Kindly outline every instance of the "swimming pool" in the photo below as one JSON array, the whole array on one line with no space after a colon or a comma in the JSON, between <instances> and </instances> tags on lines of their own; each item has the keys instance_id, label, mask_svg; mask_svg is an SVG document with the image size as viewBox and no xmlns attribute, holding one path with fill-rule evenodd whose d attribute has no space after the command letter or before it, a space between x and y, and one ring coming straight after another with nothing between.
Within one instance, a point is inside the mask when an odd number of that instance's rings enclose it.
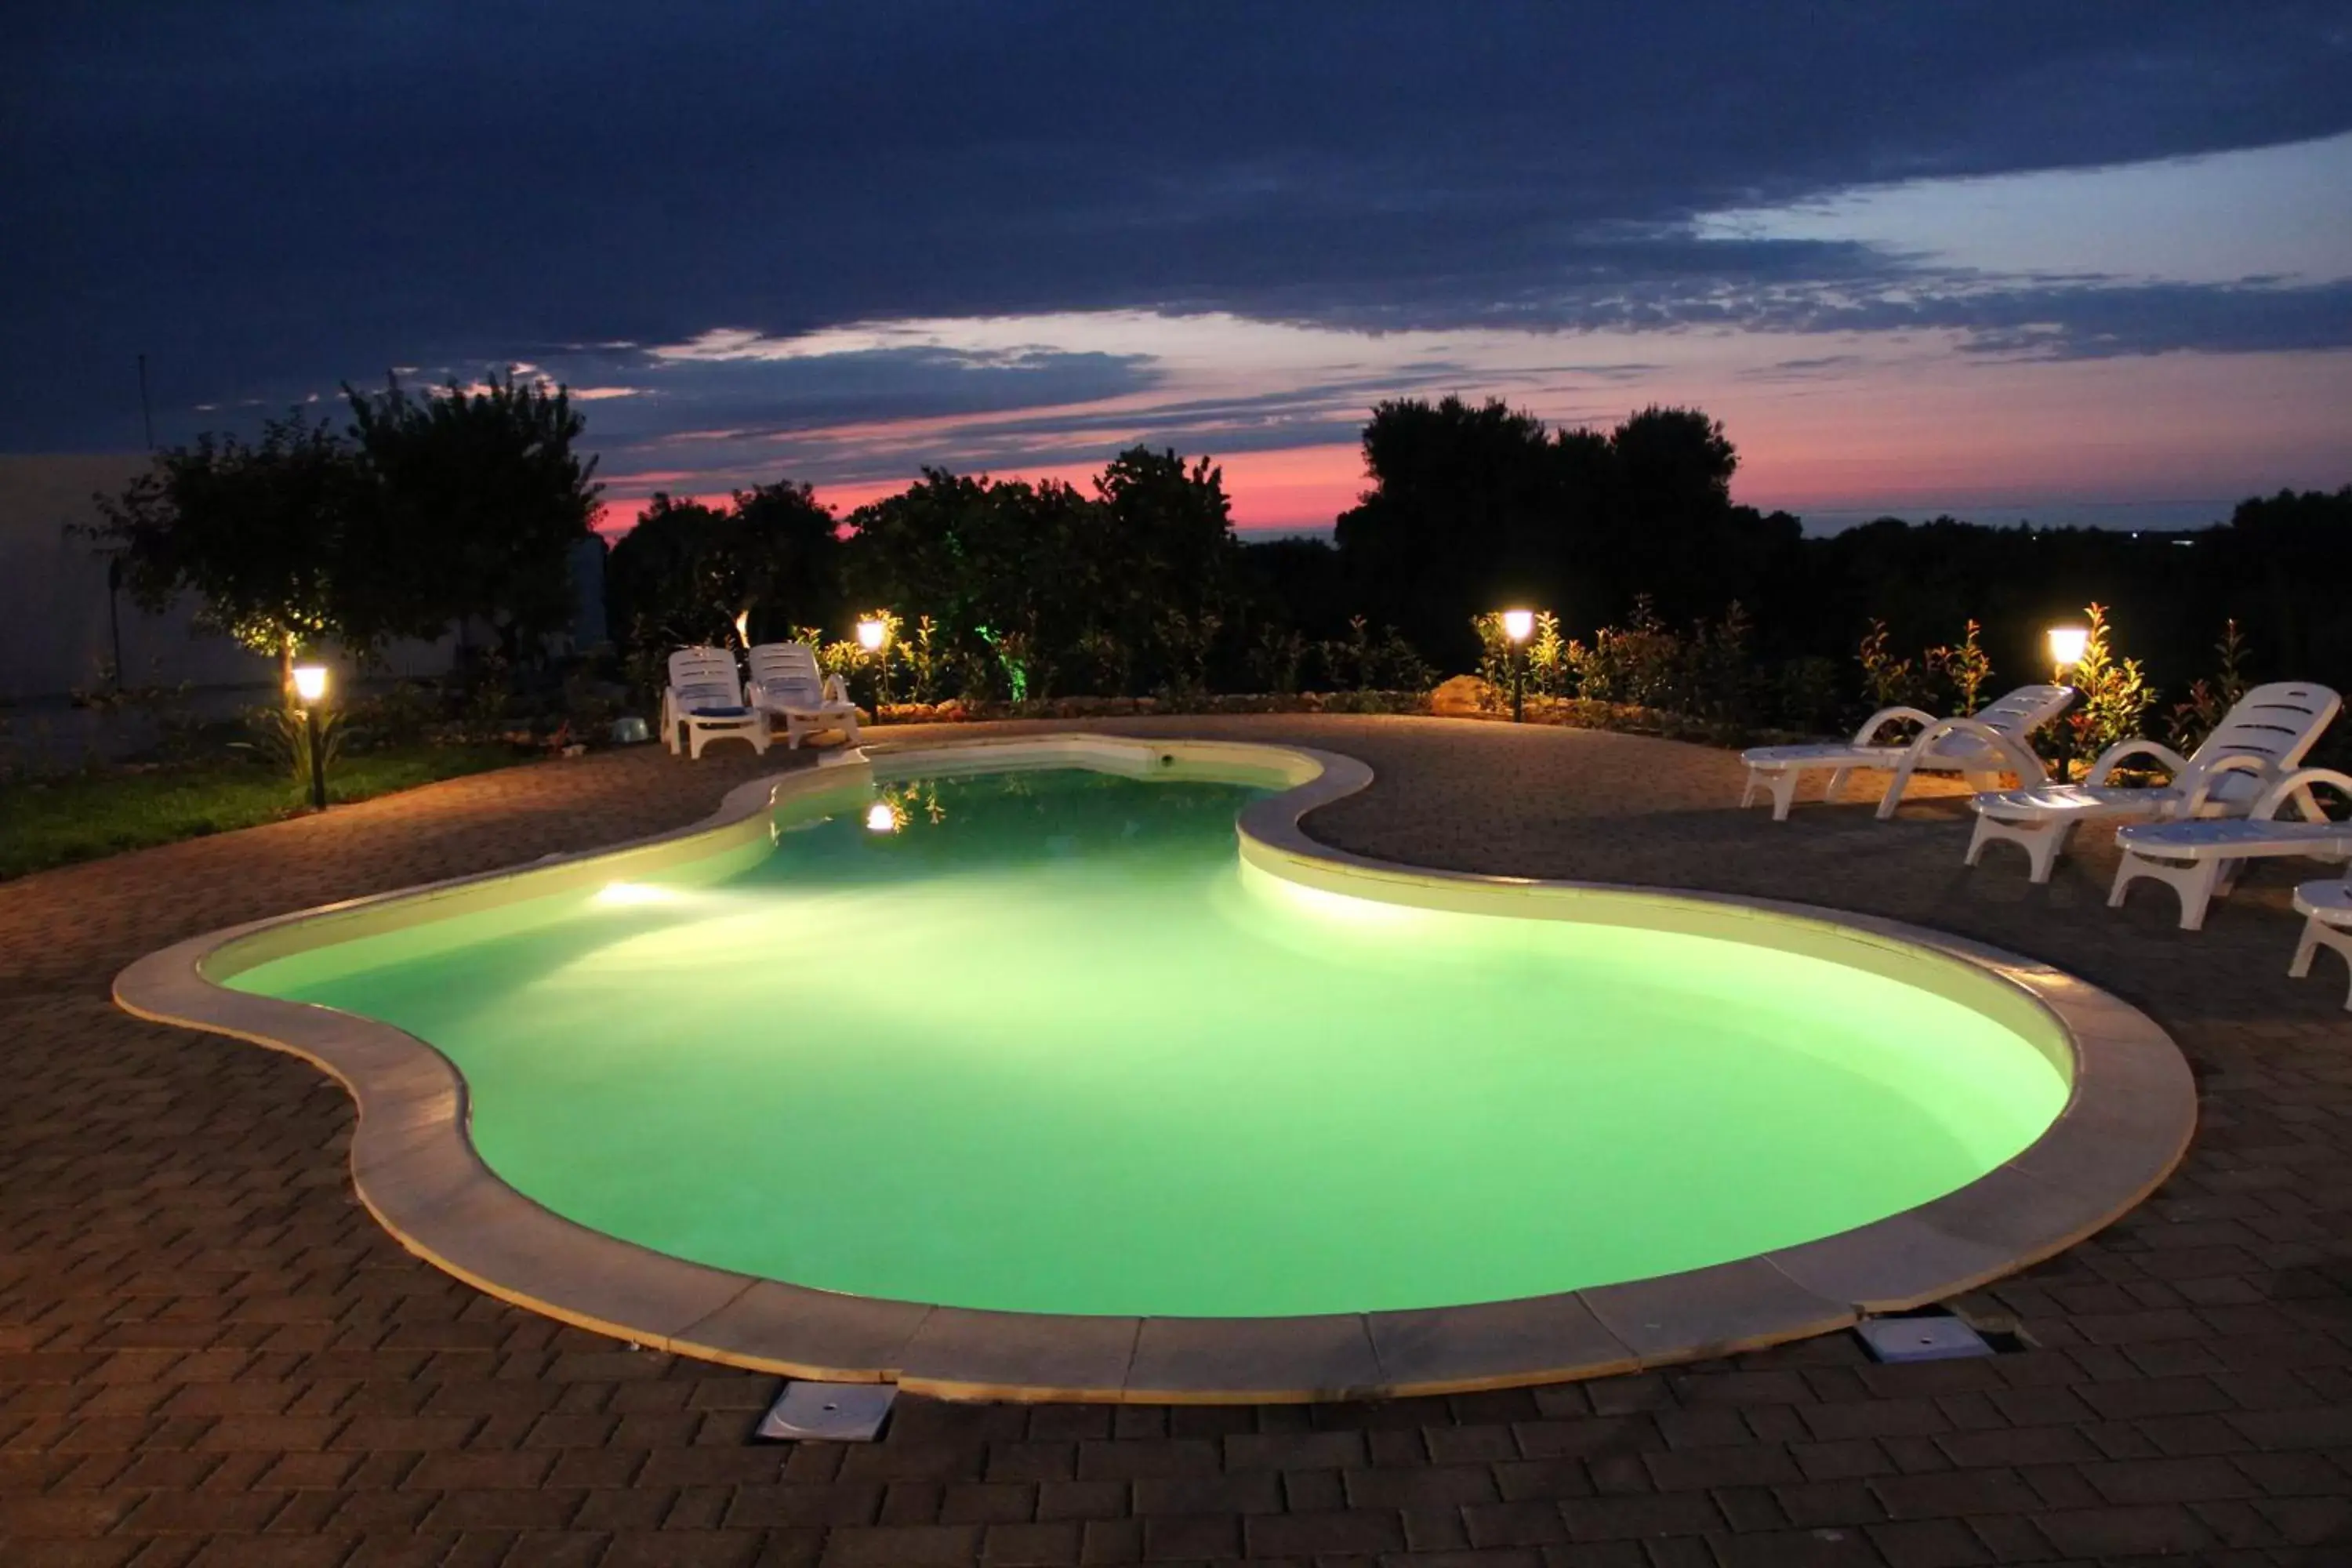
<instances>
[{"instance_id":1,"label":"swimming pool","mask_svg":"<svg viewBox=\"0 0 2352 1568\"><path fill-rule=\"evenodd\" d=\"M217 952L207 969L246 1004L386 1026L433 1047L463 1080L457 1120L491 1178L585 1233L688 1270L855 1301L1039 1321L1340 1321L1573 1298L1790 1257L1953 1202L2021 1165L2078 1097L2076 1041L2045 1002L1963 955L1723 901L1417 874L1319 851L1294 833L1302 769L1241 754L1097 743L942 752L834 771L727 828L478 896L257 933ZM389 1163L413 1166L433 1140L418 1132Z\"/></svg>"}]
</instances>

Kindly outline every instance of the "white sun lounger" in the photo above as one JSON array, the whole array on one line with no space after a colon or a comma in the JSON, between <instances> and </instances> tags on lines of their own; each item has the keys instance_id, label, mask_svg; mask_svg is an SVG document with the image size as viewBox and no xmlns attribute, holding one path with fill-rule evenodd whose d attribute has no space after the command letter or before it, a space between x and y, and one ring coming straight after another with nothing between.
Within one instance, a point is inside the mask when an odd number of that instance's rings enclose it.
<instances>
[{"instance_id":1,"label":"white sun lounger","mask_svg":"<svg viewBox=\"0 0 2352 1568\"><path fill-rule=\"evenodd\" d=\"M761 644L751 648L748 658L751 674L747 700L763 715L781 717L786 725L788 749L797 749L803 736L831 730L842 731L850 745L859 740L859 713L838 676L823 676L814 649L803 642Z\"/></svg>"},{"instance_id":2,"label":"white sun lounger","mask_svg":"<svg viewBox=\"0 0 2352 1568\"><path fill-rule=\"evenodd\" d=\"M2306 977L2318 947L2325 946L2341 954L2352 969L2352 879L2334 879L2305 882L2294 890L2294 907L2307 918L2288 972L2291 977ZM2345 1009L2352 1012L2352 992L2348 992Z\"/></svg>"},{"instance_id":3,"label":"white sun lounger","mask_svg":"<svg viewBox=\"0 0 2352 1568\"><path fill-rule=\"evenodd\" d=\"M1752 748L1741 753L1748 771L1740 805L1751 805L1760 790L1770 795L1775 822L1786 819L1803 773L1826 770L1830 774L1822 799L1834 800L1850 771L1883 768L1892 775L1876 814L1880 821L1892 817L1915 772L1958 773L1979 790L1993 789L2003 773L2014 773L2023 782L2040 782L2048 776L2024 738L2060 713L2075 695L2069 686L2037 685L2019 688L1972 717L1938 718L1913 707L1889 707L1872 715L1848 742ZM1917 722L1922 728L1907 745L1877 744L1879 731L1895 721Z\"/></svg>"},{"instance_id":4,"label":"white sun lounger","mask_svg":"<svg viewBox=\"0 0 2352 1568\"><path fill-rule=\"evenodd\" d=\"M2329 821L2310 794L2315 785L2326 785L2352 798L2352 778L2332 770L2310 769L2289 774L2272 783L2243 818L2179 820L2126 826L2116 836L2124 852L2108 900L2110 909L2122 906L2130 883L2143 879L2165 881L2177 889L2181 903L2180 930L2199 931L2210 900L2217 892L2226 894L2248 859L2299 855L2324 859L2352 859L2352 822ZM2306 814L2306 821L2274 821L2275 812L2292 801Z\"/></svg>"},{"instance_id":5,"label":"white sun lounger","mask_svg":"<svg viewBox=\"0 0 2352 1568\"><path fill-rule=\"evenodd\" d=\"M682 742L691 759L698 759L710 738L745 738L762 755L768 747L769 725L766 717L747 705L731 651L703 647L678 649L668 659L668 683L663 693L661 721L665 740L673 755L680 751Z\"/></svg>"},{"instance_id":6,"label":"white sun lounger","mask_svg":"<svg viewBox=\"0 0 2352 1568\"><path fill-rule=\"evenodd\" d=\"M2118 742L2096 759L2083 784L2045 784L1978 795L1970 804L1978 820L1964 862L1976 865L1989 843L2017 842L2029 856L2032 882L2045 883L2074 827L2084 822L2125 823L2244 815L2270 782L2295 768L2342 705L2337 692L2304 681L2260 686L2243 695L2189 759L2145 738ZM2165 786L2130 787L2108 783L2116 766L2137 755L2152 759L2172 775ZM2317 808L2305 802L2306 816Z\"/></svg>"}]
</instances>

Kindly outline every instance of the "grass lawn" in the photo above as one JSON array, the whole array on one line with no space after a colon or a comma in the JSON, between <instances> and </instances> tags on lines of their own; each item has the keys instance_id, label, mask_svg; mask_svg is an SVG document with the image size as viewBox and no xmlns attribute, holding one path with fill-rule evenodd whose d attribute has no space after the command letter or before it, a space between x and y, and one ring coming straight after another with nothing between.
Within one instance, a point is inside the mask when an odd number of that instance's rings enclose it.
<instances>
[{"instance_id":1,"label":"grass lawn","mask_svg":"<svg viewBox=\"0 0 2352 1568\"><path fill-rule=\"evenodd\" d=\"M0 786L0 880L55 866L277 820L309 809L303 790L287 777L249 760L228 759L178 766L16 782ZM361 800L459 775L514 764L534 754L508 745L415 746L359 752L336 759L327 771L331 800L341 803Z\"/></svg>"}]
</instances>

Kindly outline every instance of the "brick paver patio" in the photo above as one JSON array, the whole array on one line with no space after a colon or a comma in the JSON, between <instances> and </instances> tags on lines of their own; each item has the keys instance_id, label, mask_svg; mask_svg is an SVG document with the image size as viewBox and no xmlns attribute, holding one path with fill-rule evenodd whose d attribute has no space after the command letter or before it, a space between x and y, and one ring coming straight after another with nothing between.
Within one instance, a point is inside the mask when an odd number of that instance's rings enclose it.
<instances>
[{"instance_id":1,"label":"brick paver patio","mask_svg":"<svg viewBox=\"0 0 2352 1568\"><path fill-rule=\"evenodd\" d=\"M352 1200L344 1163L352 1112L341 1090L302 1063L233 1041L136 1023L107 1001L113 972L149 949L230 922L689 822L765 765L730 746L691 766L651 748L464 779L311 818L0 885L0 1565L688 1564L1038 1564L1229 1560L1486 1564L1962 1564L2029 1561L2352 1564L2352 1033L2340 970L2290 983L2292 864L2262 867L2197 935L2176 932L2168 893L2147 887L2120 913L2101 908L2114 852L2095 843L2039 889L2014 857L1963 870L1964 817L1948 798L1880 826L1860 806L1805 807L1785 826L1731 810L1739 775L1728 754L1637 738L1434 720L1272 719L1107 724L1131 731L1297 740L1362 756L1381 775L1371 790L1309 819L1318 837L1367 853L1456 868L1722 889L1875 911L2014 948L2069 967L2147 1009L2175 1033L2200 1076L2204 1121L2188 1162L2150 1204L2090 1242L1967 1303L2013 1319L2032 1348L1990 1360L1879 1368L1846 1335L1654 1374L1446 1400L1265 1409L956 1406L906 1400L877 1446L750 1447L745 1438L777 1381L632 1350L488 1300L402 1252ZM882 731L887 743L974 732Z\"/></svg>"}]
</instances>

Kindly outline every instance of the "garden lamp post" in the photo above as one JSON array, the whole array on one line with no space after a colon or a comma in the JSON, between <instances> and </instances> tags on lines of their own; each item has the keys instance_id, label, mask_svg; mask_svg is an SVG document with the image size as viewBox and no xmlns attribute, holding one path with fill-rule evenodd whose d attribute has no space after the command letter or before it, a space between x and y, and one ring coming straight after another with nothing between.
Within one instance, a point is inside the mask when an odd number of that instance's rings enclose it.
<instances>
[{"instance_id":1,"label":"garden lamp post","mask_svg":"<svg viewBox=\"0 0 2352 1568\"><path fill-rule=\"evenodd\" d=\"M888 629L888 622L879 616L859 619L856 629L858 643L865 652L877 659L877 694L875 717L878 723L882 718L881 710L887 703L887 660L886 649Z\"/></svg>"},{"instance_id":2,"label":"garden lamp post","mask_svg":"<svg viewBox=\"0 0 2352 1568\"><path fill-rule=\"evenodd\" d=\"M1506 635L1512 646L1513 718L1515 723L1524 721L1523 702L1525 646L1534 628L1534 613L1525 609L1509 609L1503 612L1502 622Z\"/></svg>"},{"instance_id":3,"label":"garden lamp post","mask_svg":"<svg viewBox=\"0 0 2352 1568\"><path fill-rule=\"evenodd\" d=\"M321 812L327 805L323 748L318 710L327 692L328 668L320 663L295 666L292 671L297 699L303 711L310 764L311 805Z\"/></svg>"},{"instance_id":4,"label":"garden lamp post","mask_svg":"<svg viewBox=\"0 0 2352 1568\"><path fill-rule=\"evenodd\" d=\"M2080 664L2086 649L2089 634L2087 628L2077 626L2061 626L2049 627L2046 634L2047 647L2053 666L2053 684L2064 684L2066 672ZM2059 724L2060 783L2065 783L2071 774L2072 749L2069 726L2063 721Z\"/></svg>"}]
</instances>

